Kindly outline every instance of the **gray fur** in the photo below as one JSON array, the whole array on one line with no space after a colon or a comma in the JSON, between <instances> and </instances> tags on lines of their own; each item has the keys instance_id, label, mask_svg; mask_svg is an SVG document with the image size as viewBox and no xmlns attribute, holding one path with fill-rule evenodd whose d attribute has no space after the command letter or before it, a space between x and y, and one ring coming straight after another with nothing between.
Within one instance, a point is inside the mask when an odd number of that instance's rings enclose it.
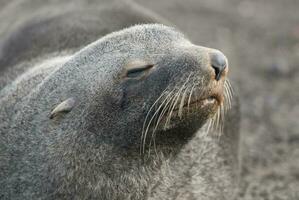
<instances>
[{"instance_id":1,"label":"gray fur","mask_svg":"<svg viewBox=\"0 0 299 200\"><path fill-rule=\"evenodd\" d=\"M22 61L42 56L46 54L68 50L73 52L109 33L139 23L153 23L157 21L158 17L153 14L149 11L135 4L128 1L109 0L102 1L92 0L87 2L78 0L72 1L60 1L52 0L46 2L42 0L22 0L20 1L13 1L5 7L2 8L0 15L1 19L6 19L0 21L0 70L18 63ZM11 13L17 13L17 15Z\"/></svg>"},{"instance_id":2,"label":"gray fur","mask_svg":"<svg viewBox=\"0 0 299 200\"><path fill-rule=\"evenodd\" d=\"M158 126L156 153L140 154L140 139L145 118L150 107L165 89L175 87L182 84L191 73L193 81L201 80L201 89L208 85L208 63L207 52L214 50L194 45L175 29L163 25L153 24L150 25L140 25L109 34L79 50L70 51L62 55L56 54L40 61L31 61L34 65L21 74L13 81L5 80L5 86L0 92L0 199L7 199L169 199L232 199L237 185L238 165L238 137L239 118L237 101L233 99L232 107L225 116L224 131L218 136L212 132L206 135L207 120L212 116L206 116L207 110L200 113L188 115L179 121L173 120L173 124L165 130ZM126 64L135 60L145 60L155 65L150 74L144 79L122 79ZM54 107L70 97L76 99L76 104L71 111L54 120L48 118ZM18 61L20 69L25 62L26 56ZM77 46L86 45L83 40ZM7 79L1 75L0 79Z\"/></svg>"}]
</instances>

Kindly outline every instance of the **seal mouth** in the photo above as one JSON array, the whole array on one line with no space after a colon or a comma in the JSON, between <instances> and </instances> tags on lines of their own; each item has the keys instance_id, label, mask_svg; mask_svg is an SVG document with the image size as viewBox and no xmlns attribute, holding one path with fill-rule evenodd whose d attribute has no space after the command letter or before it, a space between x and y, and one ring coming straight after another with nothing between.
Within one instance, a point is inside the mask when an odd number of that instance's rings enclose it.
<instances>
[{"instance_id":1,"label":"seal mouth","mask_svg":"<svg viewBox=\"0 0 299 200\"><path fill-rule=\"evenodd\" d=\"M188 103L183 106L183 108L188 107L192 107L196 106L202 108L208 106L219 106L221 104L222 100L222 95L218 93L214 93L216 94L208 95L208 96L203 98L195 99L188 104Z\"/></svg>"},{"instance_id":2,"label":"seal mouth","mask_svg":"<svg viewBox=\"0 0 299 200\"><path fill-rule=\"evenodd\" d=\"M214 91L208 92L207 91L206 95L200 95L199 99L198 97L196 97L192 98L188 101L184 103L181 107L183 109L192 110L196 109L195 110L206 108L217 108L222 104L223 100L223 94L220 89L216 88ZM174 110L174 112L178 112L180 108L180 106L177 106Z\"/></svg>"}]
</instances>

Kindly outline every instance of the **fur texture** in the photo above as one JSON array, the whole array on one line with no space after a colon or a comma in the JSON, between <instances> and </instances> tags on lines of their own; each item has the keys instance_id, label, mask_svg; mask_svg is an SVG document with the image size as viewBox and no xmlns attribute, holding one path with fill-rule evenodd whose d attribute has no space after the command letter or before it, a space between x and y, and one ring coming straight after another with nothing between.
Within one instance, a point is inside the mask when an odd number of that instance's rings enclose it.
<instances>
[{"instance_id":1,"label":"fur texture","mask_svg":"<svg viewBox=\"0 0 299 200\"><path fill-rule=\"evenodd\" d=\"M232 199L235 193L238 171L238 131L239 123L238 105L235 98L231 99L230 106L221 122L223 129L208 129L211 115L205 115L209 110L188 114L184 112L182 118L174 117L166 128L158 125L155 149L151 144L152 139L146 138L145 155L140 154L143 125L151 107L164 91L174 91L181 96L177 87L186 84L186 93L192 95L190 84L200 80L197 90L201 91L209 86L208 52L215 50L194 45L175 29L161 25L153 24L135 26L106 36L78 51L75 49L62 54L52 54L44 58L44 51L36 52L41 59L29 61L26 56L18 56L18 61L2 61L4 68L12 64L15 68L26 69L25 73L17 74L17 78L12 81L4 76L0 76L4 85L0 93L0 195L1 199L159 199ZM136 59L145 61L155 66L145 78L124 78L125 66L131 61ZM50 113L57 105L71 97L76 103L71 111L50 119ZM49 53L63 50L54 45ZM75 46L85 45L85 40L81 39ZM35 57L30 48L30 60ZM16 40L8 40L7 45ZM94 38L90 37L86 42Z\"/></svg>"}]
</instances>

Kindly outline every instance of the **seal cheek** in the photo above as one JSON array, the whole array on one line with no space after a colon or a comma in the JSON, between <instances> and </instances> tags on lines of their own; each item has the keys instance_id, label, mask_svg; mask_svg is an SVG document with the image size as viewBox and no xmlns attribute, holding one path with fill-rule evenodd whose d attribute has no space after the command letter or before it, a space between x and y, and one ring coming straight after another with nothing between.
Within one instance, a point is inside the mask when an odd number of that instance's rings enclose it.
<instances>
[{"instance_id":1,"label":"seal cheek","mask_svg":"<svg viewBox=\"0 0 299 200\"><path fill-rule=\"evenodd\" d=\"M127 103L127 92L125 90L122 92L122 96L120 106L122 110L123 108L123 111L126 107Z\"/></svg>"},{"instance_id":2,"label":"seal cheek","mask_svg":"<svg viewBox=\"0 0 299 200\"><path fill-rule=\"evenodd\" d=\"M105 104L109 104L111 105L110 107L116 108L123 107L125 104L125 100L127 95L126 90L120 87L116 87L113 91L110 91L103 95L105 103Z\"/></svg>"},{"instance_id":3,"label":"seal cheek","mask_svg":"<svg viewBox=\"0 0 299 200\"><path fill-rule=\"evenodd\" d=\"M121 102L120 106L123 110L131 106L131 105L135 105L136 106L143 103L145 101L144 97L140 94L140 85L136 84L136 85L127 85L123 86L125 87L122 91L122 95Z\"/></svg>"}]
</instances>

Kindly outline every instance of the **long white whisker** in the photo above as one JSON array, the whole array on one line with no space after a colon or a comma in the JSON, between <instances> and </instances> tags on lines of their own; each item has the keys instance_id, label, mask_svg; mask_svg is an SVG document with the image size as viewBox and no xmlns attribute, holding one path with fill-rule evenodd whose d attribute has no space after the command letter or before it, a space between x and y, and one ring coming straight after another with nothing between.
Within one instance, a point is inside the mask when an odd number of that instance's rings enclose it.
<instances>
[{"instance_id":1,"label":"long white whisker","mask_svg":"<svg viewBox=\"0 0 299 200\"><path fill-rule=\"evenodd\" d=\"M169 110L169 113L165 123L164 129L166 129L166 128L169 124L172 114L174 108L179 98L180 92L182 90L180 90L176 93L175 97L174 97L170 107L172 108Z\"/></svg>"},{"instance_id":2,"label":"long white whisker","mask_svg":"<svg viewBox=\"0 0 299 200\"><path fill-rule=\"evenodd\" d=\"M224 87L225 91L224 90L225 102L226 110L230 109L231 107L231 97L229 95L228 88L227 90L227 86L225 83Z\"/></svg>"},{"instance_id":3,"label":"long white whisker","mask_svg":"<svg viewBox=\"0 0 299 200\"><path fill-rule=\"evenodd\" d=\"M227 78L226 81L228 85L228 89L230 93L230 96L233 97L234 95L233 87L232 86L229 80Z\"/></svg>"},{"instance_id":4,"label":"long white whisker","mask_svg":"<svg viewBox=\"0 0 299 200\"><path fill-rule=\"evenodd\" d=\"M178 114L180 118L182 117L182 113L185 100L187 92L189 88L190 87L186 87L186 88L183 93L179 107L179 111ZM185 84L188 82L191 75L192 74L190 74Z\"/></svg>"},{"instance_id":5,"label":"long white whisker","mask_svg":"<svg viewBox=\"0 0 299 200\"><path fill-rule=\"evenodd\" d=\"M192 74L190 74L187 79L181 87L177 93L177 96L175 98L177 99L174 101L174 105L173 103L172 108L169 114L165 124L165 127L169 124L172 116L173 111L178 101L182 91L185 86L189 80L189 79L191 75Z\"/></svg>"},{"instance_id":6,"label":"long white whisker","mask_svg":"<svg viewBox=\"0 0 299 200\"><path fill-rule=\"evenodd\" d=\"M182 118L183 110L184 103L185 99L188 89L188 86L184 91L183 93L179 107L178 115L181 119Z\"/></svg>"},{"instance_id":7,"label":"long white whisker","mask_svg":"<svg viewBox=\"0 0 299 200\"><path fill-rule=\"evenodd\" d=\"M218 108L217 112L216 125L216 131L219 131L219 123L220 113Z\"/></svg>"},{"instance_id":8,"label":"long white whisker","mask_svg":"<svg viewBox=\"0 0 299 200\"><path fill-rule=\"evenodd\" d=\"M161 121L163 115L164 115L163 111L165 110L165 107L167 107L169 103L172 99L171 94L172 96L173 89L166 97L158 108L157 111L159 112L162 107L164 106L164 107L160 113L159 117L158 118L154 129L153 130L152 135L149 146L150 148L151 144L151 143L155 134L155 132L160 122L160 119Z\"/></svg>"},{"instance_id":9,"label":"long white whisker","mask_svg":"<svg viewBox=\"0 0 299 200\"><path fill-rule=\"evenodd\" d=\"M145 134L144 130L147 122L147 120L152 110L160 99L163 97L168 88L167 86L165 89L153 104L150 108L148 112L144 121L142 131L141 138L141 146L145 145L142 143L143 140L144 142L144 139L143 137L145 137L144 133ZM141 150L140 151L142 150L140 149L144 149L144 147L139 149Z\"/></svg>"},{"instance_id":10,"label":"long white whisker","mask_svg":"<svg viewBox=\"0 0 299 200\"><path fill-rule=\"evenodd\" d=\"M149 122L145 131L143 140L142 153L146 152L145 151L145 148L146 138L149 128L154 118L157 114L159 111L158 109L157 109L154 114L151 118Z\"/></svg>"},{"instance_id":11,"label":"long white whisker","mask_svg":"<svg viewBox=\"0 0 299 200\"><path fill-rule=\"evenodd\" d=\"M164 107L161 112L156 125L154 130L156 130L165 113L170 106L170 104L169 104L173 99L173 97L169 98L167 99L169 99L166 103Z\"/></svg>"},{"instance_id":12,"label":"long white whisker","mask_svg":"<svg viewBox=\"0 0 299 200\"><path fill-rule=\"evenodd\" d=\"M188 104L187 109L188 107L188 114L189 112L189 108L192 96L194 89L196 85L195 83L194 83L191 89L188 99Z\"/></svg>"}]
</instances>

